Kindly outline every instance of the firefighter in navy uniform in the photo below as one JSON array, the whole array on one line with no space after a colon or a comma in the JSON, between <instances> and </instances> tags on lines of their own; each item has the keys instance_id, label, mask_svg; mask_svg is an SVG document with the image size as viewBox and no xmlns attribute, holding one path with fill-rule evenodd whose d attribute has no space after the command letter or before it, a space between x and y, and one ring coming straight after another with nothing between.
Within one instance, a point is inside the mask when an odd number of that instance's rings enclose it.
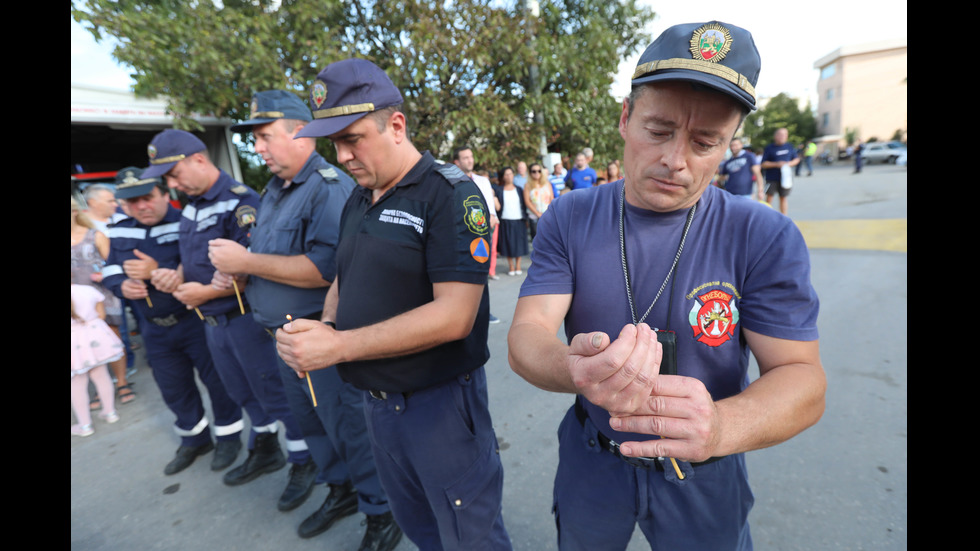
<instances>
[{"instance_id":1,"label":"firefighter in navy uniform","mask_svg":"<svg viewBox=\"0 0 980 551\"><path fill-rule=\"evenodd\" d=\"M259 197L253 190L235 181L211 162L204 143L192 134L184 131L170 129L157 134L148 147L149 165L143 177L164 177L169 186L187 194L191 200L183 210L179 225L181 265L177 270L156 270L152 281L158 289L169 291L189 309L196 310L204 321L207 342L219 374L230 396L248 413L252 426L248 444L249 454L245 462L225 473L224 482L232 486L246 483L264 474L281 469L286 463L278 441L278 420L285 426L288 462L299 466L313 460L288 405L278 370L273 338L255 322L247 303L239 303L233 290L218 290L211 285L215 270L208 257L208 241L224 237L245 245L250 228L255 222ZM287 499L297 486L289 479L283 497Z\"/></svg>"},{"instance_id":2,"label":"firefighter in navy uniform","mask_svg":"<svg viewBox=\"0 0 980 551\"><path fill-rule=\"evenodd\" d=\"M115 224L110 230L110 254L103 272L105 287L121 298L128 298L146 323L142 327L142 334L152 372L164 400L176 417L174 428L181 441L175 456L164 468L165 475L173 475L189 467L197 457L215 449L201 396L193 374L195 368L210 397L214 419L213 433L218 445L211 464L212 470L219 471L231 466L241 449L240 434L244 425L240 408L228 395L215 369L200 320L170 293L160 292L150 281L152 271L157 268L176 269L180 262L178 240L180 212L169 204L169 194L161 179L139 177L140 169L130 168L119 171L126 176L116 189L116 198L125 203L132 216Z\"/></svg>"},{"instance_id":3,"label":"firefighter in navy uniform","mask_svg":"<svg viewBox=\"0 0 980 551\"><path fill-rule=\"evenodd\" d=\"M326 292L336 273L336 253L342 208L356 185L352 179L315 152L315 139L294 137L312 118L309 108L297 95L284 90L258 92L253 99L250 118L230 128L235 132L252 132L256 153L261 155L273 176L263 191L256 227L252 230L248 249L229 239L212 240L209 247L210 260L220 272L213 284L223 288L231 285L231 274L248 276L247 295L257 322L272 333L287 321L287 317L320 320ZM323 370L311 375L318 391L314 401L306 383L277 357L289 404L319 469L307 470L310 491L318 473L328 483L329 492L322 506L299 525L298 534L307 539L325 531L338 520L359 510L367 515L367 529L360 547L361 551L384 551L395 547L402 535L392 517L374 465L363 414L361 392L341 380L336 370ZM298 495L280 508L286 510L302 496Z\"/></svg>"},{"instance_id":4,"label":"firefighter in navy uniform","mask_svg":"<svg viewBox=\"0 0 980 551\"><path fill-rule=\"evenodd\" d=\"M336 147L338 159L359 183L343 211L337 261L337 278L327 294L321 323L301 319L285 325L277 334L279 352L288 365L301 372L336 367L341 377L363 391L368 430L379 474L398 525L420 549L511 549L501 512L503 470L488 408L486 373L489 302L487 283L490 230L487 207L479 188L453 164L440 165L429 153L420 153L408 138L401 94L382 70L366 60L352 59L331 64L319 74L309 94L315 119L298 136L328 137Z\"/></svg>"}]
</instances>

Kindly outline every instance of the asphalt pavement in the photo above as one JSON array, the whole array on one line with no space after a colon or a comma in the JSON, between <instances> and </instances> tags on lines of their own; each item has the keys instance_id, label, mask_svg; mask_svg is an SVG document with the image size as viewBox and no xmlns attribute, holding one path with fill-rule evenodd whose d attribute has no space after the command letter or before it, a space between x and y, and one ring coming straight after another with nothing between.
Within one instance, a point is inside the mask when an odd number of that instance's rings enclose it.
<instances>
[{"instance_id":1,"label":"asphalt pavement","mask_svg":"<svg viewBox=\"0 0 980 551\"><path fill-rule=\"evenodd\" d=\"M747 463L756 501L750 519L756 550L886 550L907 548L907 168L873 165L854 176L849 166L817 167L814 177L798 179L790 198L790 216L799 223L811 248L813 283L821 299L820 326L822 360L828 376L827 411L818 425L782 445L749 453ZM298 524L319 507L327 492L321 485L299 509L283 514L275 508L288 468L239 487L228 487L209 469L210 455L170 478L161 472L178 446L169 413L141 354L138 373L132 378L139 399L118 409L122 421L109 426L95 419L95 434L87 438L71 437L71 488L70 547L74 550L256 550L279 549L356 550L364 530L362 514L347 517L319 537L304 541L295 535ZM556 550L551 504L557 452L556 429L573 397L539 391L514 374L507 365L506 338L523 275L511 277L504 270L500 280L490 282L491 310L503 323L490 326L489 341L492 357L487 366L491 407L505 470L504 518L516 550ZM859 224L856 230L828 237L829 228L845 224ZM650 549L638 530L628 550ZM398 551L417 549L404 539Z\"/></svg>"}]
</instances>

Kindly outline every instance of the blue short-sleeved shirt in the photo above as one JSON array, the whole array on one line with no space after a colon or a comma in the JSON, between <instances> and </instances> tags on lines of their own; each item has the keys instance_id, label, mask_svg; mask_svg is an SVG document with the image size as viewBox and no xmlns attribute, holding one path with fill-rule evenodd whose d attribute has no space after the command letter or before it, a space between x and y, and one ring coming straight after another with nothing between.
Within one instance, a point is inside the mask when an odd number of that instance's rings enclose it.
<instances>
[{"instance_id":1,"label":"blue short-sleeved shirt","mask_svg":"<svg viewBox=\"0 0 980 551\"><path fill-rule=\"evenodd\" d=\"M566 174L564 181L568 189L584 189L595 185L597 180L597 173L590 166L583 169L579 169L573 166Z\"/></svg>"},{"instance_id":2,"label":"blue short-sleeved shirt","mask_svg":"<svg viewBox=\"0 0 980 551\"><path fill-rule=\"evenodd\" d=\"M774 162L783 161L791 161L797 157L796 148L789 142L779 145L773 143L766 146L764 150L761 162L774 161ZM768 168L763 171L764 178L768 182L781 182L781 168Z\"/></svg>"},{"instance_id":3,"label":"blue short-sleeved shirt","mask_svg":"<svg viewBox=\"0 0 980 551\"><path fill-rule=\"evenodd\" d=\"M749 350L741 332L742 327L771 337L809 342L817 339L818 298L810 283L809 253L799 231L790 219L763 205L738 198L710 185L701 196L675 275L645 321L652 327L673 330L677 336L677 374L700 379L716 401L737 394L748 385ZM623 184L610 184L557 197L540 221L528 276L521 289L521 296L548 294L573 295L565 323L566 336L602 330L615 339L625 324L632 323L619 246L619 200ZM668 273L683 232L688 210L661 214L627 205L625 211L627 258L636 309L641 316L648 309ZM617 435L608 424L609 414L585 400L589 415L600 431L617 441L646 440L650 435Z\"/></svg>"},{"instance_id":4,"label":"blue short-sleeved shirt","mask_svg":"<svg viewBox=\"0 0 980 551\"><path fill-rule=\"evenodd\" d=\"M356 185L350 177L324 160L318 153L313 152L287 188L283 188L284 180L276 175L271 179L261 198L257 224L251 233L250 250L255 253L288 256L305 255L313 262L325 281L332 282L336 274L336 249L339 239L340 216L345 202ZM322 311L326 287L308 289L296 287L252 276L245 290L257 322L266 327L274 327L286 323L285 314L291 314L295 319Z\"/></svg>"},{"instance_id":5,"label":"blue short-sleeved shirt","mask_svg":"<svg viewBox=\"0 0 980 551\"><path fill-rule=\"evenodd\" d=\"M752 153L742 149L737 156L734 156L722 163L720 173L728 176L725 185L725 190L736 195L746 195L752 193L753 189L752 177L753 177L752 167L760 164L758 158Z\"/></svg>"}]
</instances>

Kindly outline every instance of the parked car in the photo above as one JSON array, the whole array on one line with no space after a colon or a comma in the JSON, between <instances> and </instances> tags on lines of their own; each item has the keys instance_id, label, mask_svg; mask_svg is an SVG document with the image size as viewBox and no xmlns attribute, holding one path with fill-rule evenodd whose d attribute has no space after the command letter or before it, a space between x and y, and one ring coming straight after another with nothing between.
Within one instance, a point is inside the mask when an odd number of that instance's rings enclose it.
<instances>
[{"instance_id":1,"label":"parked car","mask_svg":"<svg viewBox=\"0 0 980 551\"><path fill-rule=\"evenodd\" d=\"M889 163L894 163L899 156L901 154L907 150L906 146L898 142L872 142L864 146L862 153L862 158L866 164L870 164L874 162Z\"/></svg>"}]
</instances>

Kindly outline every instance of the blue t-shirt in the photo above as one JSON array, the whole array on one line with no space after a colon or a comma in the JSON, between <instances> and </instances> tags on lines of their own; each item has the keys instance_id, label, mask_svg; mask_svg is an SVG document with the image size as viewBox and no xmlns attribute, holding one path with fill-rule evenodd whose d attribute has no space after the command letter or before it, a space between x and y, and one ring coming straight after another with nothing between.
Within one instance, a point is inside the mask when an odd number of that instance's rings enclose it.
<instances>
[{"instance_id":1,"label":"blue t-shirt","mask_svg":"<svg viewBox=\"0 0 980 551\"><path fill-rule=\"evenodd\" d=\"M597 173L590 166L584 169L580 169L574 167L570 170L566 172L565 183L570 190L583 189L595 185L597 178Z\"/></svg>"},{"instance_id":2,"label":"blue t-shirt","mask_svg":"<svg viewBox=\"0 0 980 551\"><path fill-rule=\"evenodd\" d=\"M791 161L797 157L796 148L789 142L779 145L773 143L766 146L763 153L762 162L773 161L773 162L784 161ZM781 182L781 168L768 168L764 170L764 177L767 182Z\"/></svg>"},{"instance_id":3,"label":"blue t-shirt","mask_svg":"<svg viewBox=\"0 0 980 551\"><path fill-rule=\"evenodd\" d=\"M710 185L701 197L675 274L645 321L653 328L673 330L677 336L678 374L700 379L716 401L737 394L748 385L749 349L741 334L741 327L778 339L806 341L817 340L818 299L810 283L809 253L799 231L790 219L763 205L738 198ZM573 295L564 326L569 341L576 334L602 330L614 338L632 318L625 288L619 243L619 202L622 184L611 184L557 197L540 221L528 276L521 289L521 296L548 294ZM688 209L662 214L627 205L624 212L627 257L636 310L641 317L647 310L668 273L683 231ZM617 434L608 426L609 413L583 399L594 425L615 441L648 440L650 436Z\"/></svg>"},{"instance_id":4,"label":"blue t-shirt","mask_svg":"<svg viewBox=\"0 0 980 551\"><path fill-rule=\"evenodd\" d=\"M752 174L752 167L761 163L754 154L745 150L741 150L737 156L734 156L722 163L720 173L728 176L725 185L725 190L736 195L744 195L751 194L753 190Z\"/></svg>"}]
</instances>

